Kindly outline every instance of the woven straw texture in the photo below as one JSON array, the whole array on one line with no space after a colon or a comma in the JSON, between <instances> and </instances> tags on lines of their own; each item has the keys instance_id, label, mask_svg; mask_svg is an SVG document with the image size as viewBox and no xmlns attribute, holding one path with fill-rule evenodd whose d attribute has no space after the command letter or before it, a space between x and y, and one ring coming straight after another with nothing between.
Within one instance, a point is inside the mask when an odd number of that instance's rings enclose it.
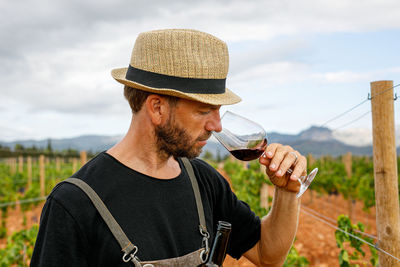
<instances>
[{"instance_id":1,"label":"woven straw texture","mask_svg":"<svg viewBox=\"0 0 400 267\"><path fill-rule=\"evenodd\" d=\"M209 34L197 31L189 30L174 30L166 31L160 30L139 34L133 50L130 65L137 68L144 70L161 74L179 77L188 78L221 79L225 79L228 73L229 57L227 47L224 42Z\"/></svg>"},{"instance_id":2,"label":"woven straw texture","mask_svg":"<svg viewBox=\"0 0 400 267\"><path fill-rule=\"evenodd\" d=\"M138 69L160 74L184 78L211 79L226 79L229 66L229 56L227 46L223 41L209 34L195 30L173 29L171 30L160 30L141 33L137 38L131 55L130 65ZM226 88L226 92L222 94L202 94L186 93L170 88L154 88L132 81L125 79L127 68L121 68L112 70L112 76L119 82L123 84L143 90L163 94L172 95L215 105L224 105L237 103L242 99Z\"/></svg>"}]
</instances>

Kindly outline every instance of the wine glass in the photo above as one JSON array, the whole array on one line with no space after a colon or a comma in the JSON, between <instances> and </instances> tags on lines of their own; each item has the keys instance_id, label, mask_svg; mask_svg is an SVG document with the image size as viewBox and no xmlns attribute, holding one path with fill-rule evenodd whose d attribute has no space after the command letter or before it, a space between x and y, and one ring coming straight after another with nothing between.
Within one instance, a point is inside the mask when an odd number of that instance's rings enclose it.
<instances>
[{"instance_id":1,"label":"wine glass","mask_svg":"<svg viewBox=\"0 0 400 267\"><path fill-rule=\"evenodd\" d=\"M262 126L257 123L239 115L229 111L226 111L221 119L222 129L220 132L212 132L213 136L235 157L240 160L247 161L253 160L259 158L264 152L269 142L266 132ZM298 180L300 184L300 189L296 196L299 197L305 192L318 172L318 168L314 168L308 175L299 177ZM288 169L287 173L292 173L293 169Z\"/></svg>"}]
</instances>

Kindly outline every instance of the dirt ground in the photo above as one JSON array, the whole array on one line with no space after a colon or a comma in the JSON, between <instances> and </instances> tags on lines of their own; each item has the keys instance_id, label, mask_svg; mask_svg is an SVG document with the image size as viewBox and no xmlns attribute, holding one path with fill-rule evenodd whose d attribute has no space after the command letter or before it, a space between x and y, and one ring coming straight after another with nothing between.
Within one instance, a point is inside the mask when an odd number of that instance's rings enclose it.
<instances>
[{"instance_id":1,"label":"dirt ground","mask_svg":"<svg viewBox=\"0 0 400 267\"><path fill-rule=\"evenodd\" d=\"M344 200L341 196L317 196L316 192L307 191L302 199L302 208L300 214L299 224L295 244L295 246L301 256L305 256L310 262L310 266L339 266L338 256L339 250L336 245L334 233L336 230L329 225L320 221L318 218L322 219L335 226L335 222L338 215L343 214L349 214L348 201ZM353 223L360 221L366 226L366 232L376 236L375 217L375 212L372 208L369 214L362 210L362 203L355 203L353 210ZM19 207L10 211L7 223L8 234L24 228L22 224L23 219ZM44 204L40 204L32 210L26 213L28 227L35 223L39 223L41 209ZM225 262L224 266L239 267L245 267L256 266L246 261L243 257L238 261L234 260L228 256ZM4 247L5 241L0 239L0 248ZM273 193L272 186L269 190L269 195ZM368 263L368 258L369 252L364 262ZM364 250L368 252L370 248L364 247ZM317 216L315 212L322 214Z\"/></svg>"},{"instance_id":2,"label":"dirt ground","mask_svg":"<svg viewBox=\"0 0 400 267\"><path fill-rule=\"evenodd\" d=\"M317 196L316 193L308 190L302 198L302 206L300 214L298 229L296 237L295 246L301 256L306 257L310 263L309 267L314 266L324 267L333 266L339 266L338 256L340 251L336 244L335 233L335 229L331 226L336 226L336 218L341 214L349 214L349 202L340 196ZM352 208L352 223L361 222L366 226L366 233L376 236L375 210L371 209L368 214L362 210L362 203L355 202ZM255 266L242 257L238 262L228 256L225 262L224 266L239 267L251 267ZM367 255L363 261L359 262L360 266L371 266L369 263L369 249L366 244L363 248ZM269 195L273 194L272 186L269 190ZM327 221L322 223L321 219Z\"/></svg>"}]
</instances>

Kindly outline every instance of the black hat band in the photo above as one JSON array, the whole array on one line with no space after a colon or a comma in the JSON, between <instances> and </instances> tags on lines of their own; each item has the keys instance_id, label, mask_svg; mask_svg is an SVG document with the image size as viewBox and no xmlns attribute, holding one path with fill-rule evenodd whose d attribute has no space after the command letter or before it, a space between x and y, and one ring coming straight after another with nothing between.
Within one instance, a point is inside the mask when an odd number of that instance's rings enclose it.
<instances>
[{"instance_id":1,"label":"black hat band","mask_svg":"<svg viewBox=\"0 0 400 267\"><path fill-rule=\"evenodd\" d=\"M221 94L225 93L226 83L226 79L209 79L189 78L185 78L166 75L147 71L135 68L129 65L125 78L130 81L139 83L146 86L156 88L160 88L173 89L184 93L207 94Z\"/></svg>"}]
</instances>

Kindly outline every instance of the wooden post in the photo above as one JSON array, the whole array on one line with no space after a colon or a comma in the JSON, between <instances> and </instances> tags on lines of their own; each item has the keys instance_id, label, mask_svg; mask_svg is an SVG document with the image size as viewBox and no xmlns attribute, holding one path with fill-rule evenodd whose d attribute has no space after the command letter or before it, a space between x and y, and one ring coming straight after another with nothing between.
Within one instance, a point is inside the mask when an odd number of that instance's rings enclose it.
<instances>
[{"instance_id":1,"label":"wooden post","mask_svg":"<svg viewBox=\"0 0 400 267\"><path fill-rule=\"evenodd\" d=\"M315 160L312 154L310 152L307 156L307 164L309 167L313 165L315 162Z\"/></svg>"},{"instance_id":2,"label":"wooden post","mask_svg":"<svg viewBox=\"0 0 400 267\"><path fill-rule=\"evenodd\" d=\"M400 224L399 205L398 182L395 137L394 116L393 81L378 81L376 82L371 82L371 99L372 113L373 135L373 154L376 204L376 223L379 242L378 244L380 248L399 258L400 256ZM379 266L384 267L389 267L400 266L399 262L383 253L379 252Z\"/></svg>"},{"instance_id":3,"label":"wooden post","mask_svg":"<svg viewBox=\"0 0 400 267\"><path fill-rule=\"evenodd\" d=\"M77 170L78 161L77 158L73 158L72 161L72 174L74 174Z\"/></svg>"},{"instance_id":4,"label":"wooden post","mask_svg":"<svg viewBox=\"0 0 400 267\"><path fill-rule=\"evenodd\" d=\"M86 151L81 151L80 154L81 168L85 163L86 165L87 159L87 155Z\"/></svg>"},{"instance_id":5,"label":"wooden post","mask_svg":"<svg viewBox=\"0 0 400 267\"><path fill-rule=\"evenodd\" d=\"M345 168L346 173L348 178L350 178L352 175L352 156L351 152L346 153L343 157L343 161Z\"/></svg>"},{"instance_id":6,"label":"wooden post","mask_svg":"<svg viewBox=\"0 0 400 267\"><path fill-rule=\"evenodd\" d=\"M60 172L61 166L61 161L60 157L56 157L56 171L59 172Z\"/></svg>"},{"instance_id":7,"label":"wooden post","mask_svg":"<svg viewBox=\"0 0 400 267\"><path fill-rule=\"evenodd\" d=\"M352 155L350 151L343 156L343 161L345 168L345 169L347 176L348 179L351 179L352 175ZM351 221L353 221L353 199L351 195L349 195L348 198L348 214Z\"/></svg>"},{"instance_id":8,"label":"wooden post","mask_svg":"<svg viewBox=\"0 0 400 267\"><path fill-rule=\"evenodd\" d=\"M32 182L32 157L30 156L28 156L27 161L27 166L28 182L27 189L29 190L31 188Z\"/></svg>"},{"instance_id":9,"label":"wooden post","mask_svg":"<svg viewBox=\"0 0 400 267\"><path fill-rule=\"evenodd\" d=\"M19 156L18 159L18 171L19 173L23 173L23 156Z\"/></svg>"},{"instance_id":10,"label":"wooden post","mask_svg":"<svg viewBox=\"0 0 400 267\"><path fill-rule=\"evenodd\" d=\"M43 197L45 196L45 157L44 155L40 155L39 160L40 178L40 196Z\"/></svg>"},{"instance_id":11,"label":"wooden post","mask_svg":"<svg viewBox=\"0 0 400 267\"><path fill-rule=\"evenodd\" d=\"M10 167L10 171L11 175L14 175L16 172L16 159L14 158L10 158L9 161Z\"/></svg>"}]
</instances>

